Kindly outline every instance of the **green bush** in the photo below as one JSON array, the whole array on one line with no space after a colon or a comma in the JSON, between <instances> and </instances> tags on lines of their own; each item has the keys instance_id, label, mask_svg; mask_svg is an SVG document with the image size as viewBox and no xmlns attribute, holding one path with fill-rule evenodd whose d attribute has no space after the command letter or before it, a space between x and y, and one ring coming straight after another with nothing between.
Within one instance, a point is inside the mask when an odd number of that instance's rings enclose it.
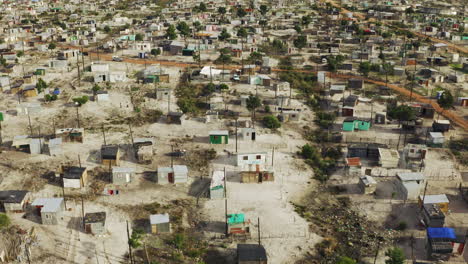
<instances>
[{"instance_id":1,"label":"green bush","mask_svg":"<svg viewBox=\"0 0 468 264\"><path fill-rule=\"evenodd\" d=\"M263 118L263 125L268 128L272 129L276 129L281 127L281 124L277 117L276 117L272 115L268 115Z\"/></svg>"},{"instance_id":2,"label":"green bush","mask_svg":"<svg viewBox=\"0 0 468 264\"><path fill-rule=\"evenodd\" d=\"M86 104L88 102L89 98L88 96L83 96L81 97L77 97L72 99L72 101L78 104L78 106L80 106Z\"/></svg>"},{"instance_id":3,"label":"green bush","mask_svg":"<svg viewBox=\"0 0 468 264\"><path fill-rule=\"evenodd\" d=\"M0 213L0 230L8 227L11 223L11 222L9 218L6 214L2 213Z\"/></svg>"},{"instance_id":4,"label":"green bush","mask_svg":"<svg viewBox=\"0 0 468 264\"><path fill-rule=\"evenodd\" d=\"M401 221L396 228L398 230L402 231L407 229L407 223L403 221Z\"/></svg>"}]
</instances>

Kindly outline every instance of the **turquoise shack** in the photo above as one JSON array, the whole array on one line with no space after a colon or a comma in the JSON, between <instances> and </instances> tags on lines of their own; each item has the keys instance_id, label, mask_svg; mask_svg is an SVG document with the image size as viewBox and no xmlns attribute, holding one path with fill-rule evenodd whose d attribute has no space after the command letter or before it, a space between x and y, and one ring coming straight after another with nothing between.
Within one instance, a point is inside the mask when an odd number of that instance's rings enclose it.
<instances>
[{"instance_id":1,"label":"turquoise shack","mask_svg":"<svg viewBox=\"0 0 468 264\"><path fill-rule=\"evenodd\" d=\"M370 129L371 123L369 119L358 118L354 117L349 117L351 118L346 118L343 122L343 131L355 131L353 130L367 131Z\"/></svg>"}]
</instances>

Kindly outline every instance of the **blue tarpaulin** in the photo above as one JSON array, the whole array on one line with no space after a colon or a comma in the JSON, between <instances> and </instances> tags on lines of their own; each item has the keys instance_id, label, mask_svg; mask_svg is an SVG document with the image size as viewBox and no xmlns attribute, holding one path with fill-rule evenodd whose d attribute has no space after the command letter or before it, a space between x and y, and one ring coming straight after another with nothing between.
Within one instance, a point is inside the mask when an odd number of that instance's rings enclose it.
<instances>
[{"instance_id":1,"label":"blue tarpaulin","mask_svg":"<svg viewBox=\"0 0 468 264\"><path fill-rule=\"evenodd\" d=\"M453 228L449 228L443 227L445 228L427 228L427 234L428 238L443 238L456 239L456 237L455 232Z\"/></svg>"}]
</instances>

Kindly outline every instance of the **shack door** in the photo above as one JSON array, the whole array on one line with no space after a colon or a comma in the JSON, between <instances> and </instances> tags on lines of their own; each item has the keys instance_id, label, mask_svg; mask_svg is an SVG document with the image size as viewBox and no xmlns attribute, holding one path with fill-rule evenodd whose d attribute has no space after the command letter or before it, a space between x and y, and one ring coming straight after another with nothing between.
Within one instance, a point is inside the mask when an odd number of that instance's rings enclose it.
<instances>
[{"instance_id":1,"label":"shack door","mask_svg":"<svg viewBox=\"0 0 468 264\"><path fill-rule=\"evenodd\" d=\"M256 140L256 132L252 132L251 135L251 140Z\"/></svg>"},{"instance_id":2,"label":"shack door","mask_svg":"<svg viewBox=\"0 0 468 264\"><path fill-rule=\"evenodd\" d=\"M258 182L261 183L263 182L263 173L259 172L261 173L258 173Z\"/></svg>"},{"instance_id":3,"label":"shack door","mask_svg":"<svg viewBox=\"0 0 468 264\"><path fill-rule=\"evenodd\" d=\"M174 183L174 175L171 171L171 173L168 173L168 179L170 183Z\"/></svg>"},{"instance_id":4,"label":"shack door","mask_svg":"<svg viewBox=\"0 0 468 264\"><path fill-rule=\"evenodd\" d=\"M225 144L225 136L221 136L221 144Z\"/></svg>"},{"instance_id":5,"label":"shack door","mask_svg":"<svg viewBox=\"0 0 468 264\"><path fill-rule=\"evenodd\" d=\"M85 232L87 233L91 233L91 225L90 224L86 224L85 227Z\"/></svg>"}]
</instances>

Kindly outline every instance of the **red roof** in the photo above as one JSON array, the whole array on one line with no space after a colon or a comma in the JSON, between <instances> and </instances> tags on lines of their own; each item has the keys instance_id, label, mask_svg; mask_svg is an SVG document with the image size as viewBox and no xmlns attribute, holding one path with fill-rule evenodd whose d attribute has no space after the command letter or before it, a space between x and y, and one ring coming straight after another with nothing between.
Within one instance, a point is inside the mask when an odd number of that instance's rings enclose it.
<instances>
[{"instance_id":1,"label":"red roof","mask_svg":"<svg viewBox=\"0 0 468 264\"><path fill-rule=\"evenodd\" d=\"M345 159L347 160L347 165L350 166L361 166L360 158L358 157L351 157L353 158L349 158Z\"/></svg>"}]
</instances>

